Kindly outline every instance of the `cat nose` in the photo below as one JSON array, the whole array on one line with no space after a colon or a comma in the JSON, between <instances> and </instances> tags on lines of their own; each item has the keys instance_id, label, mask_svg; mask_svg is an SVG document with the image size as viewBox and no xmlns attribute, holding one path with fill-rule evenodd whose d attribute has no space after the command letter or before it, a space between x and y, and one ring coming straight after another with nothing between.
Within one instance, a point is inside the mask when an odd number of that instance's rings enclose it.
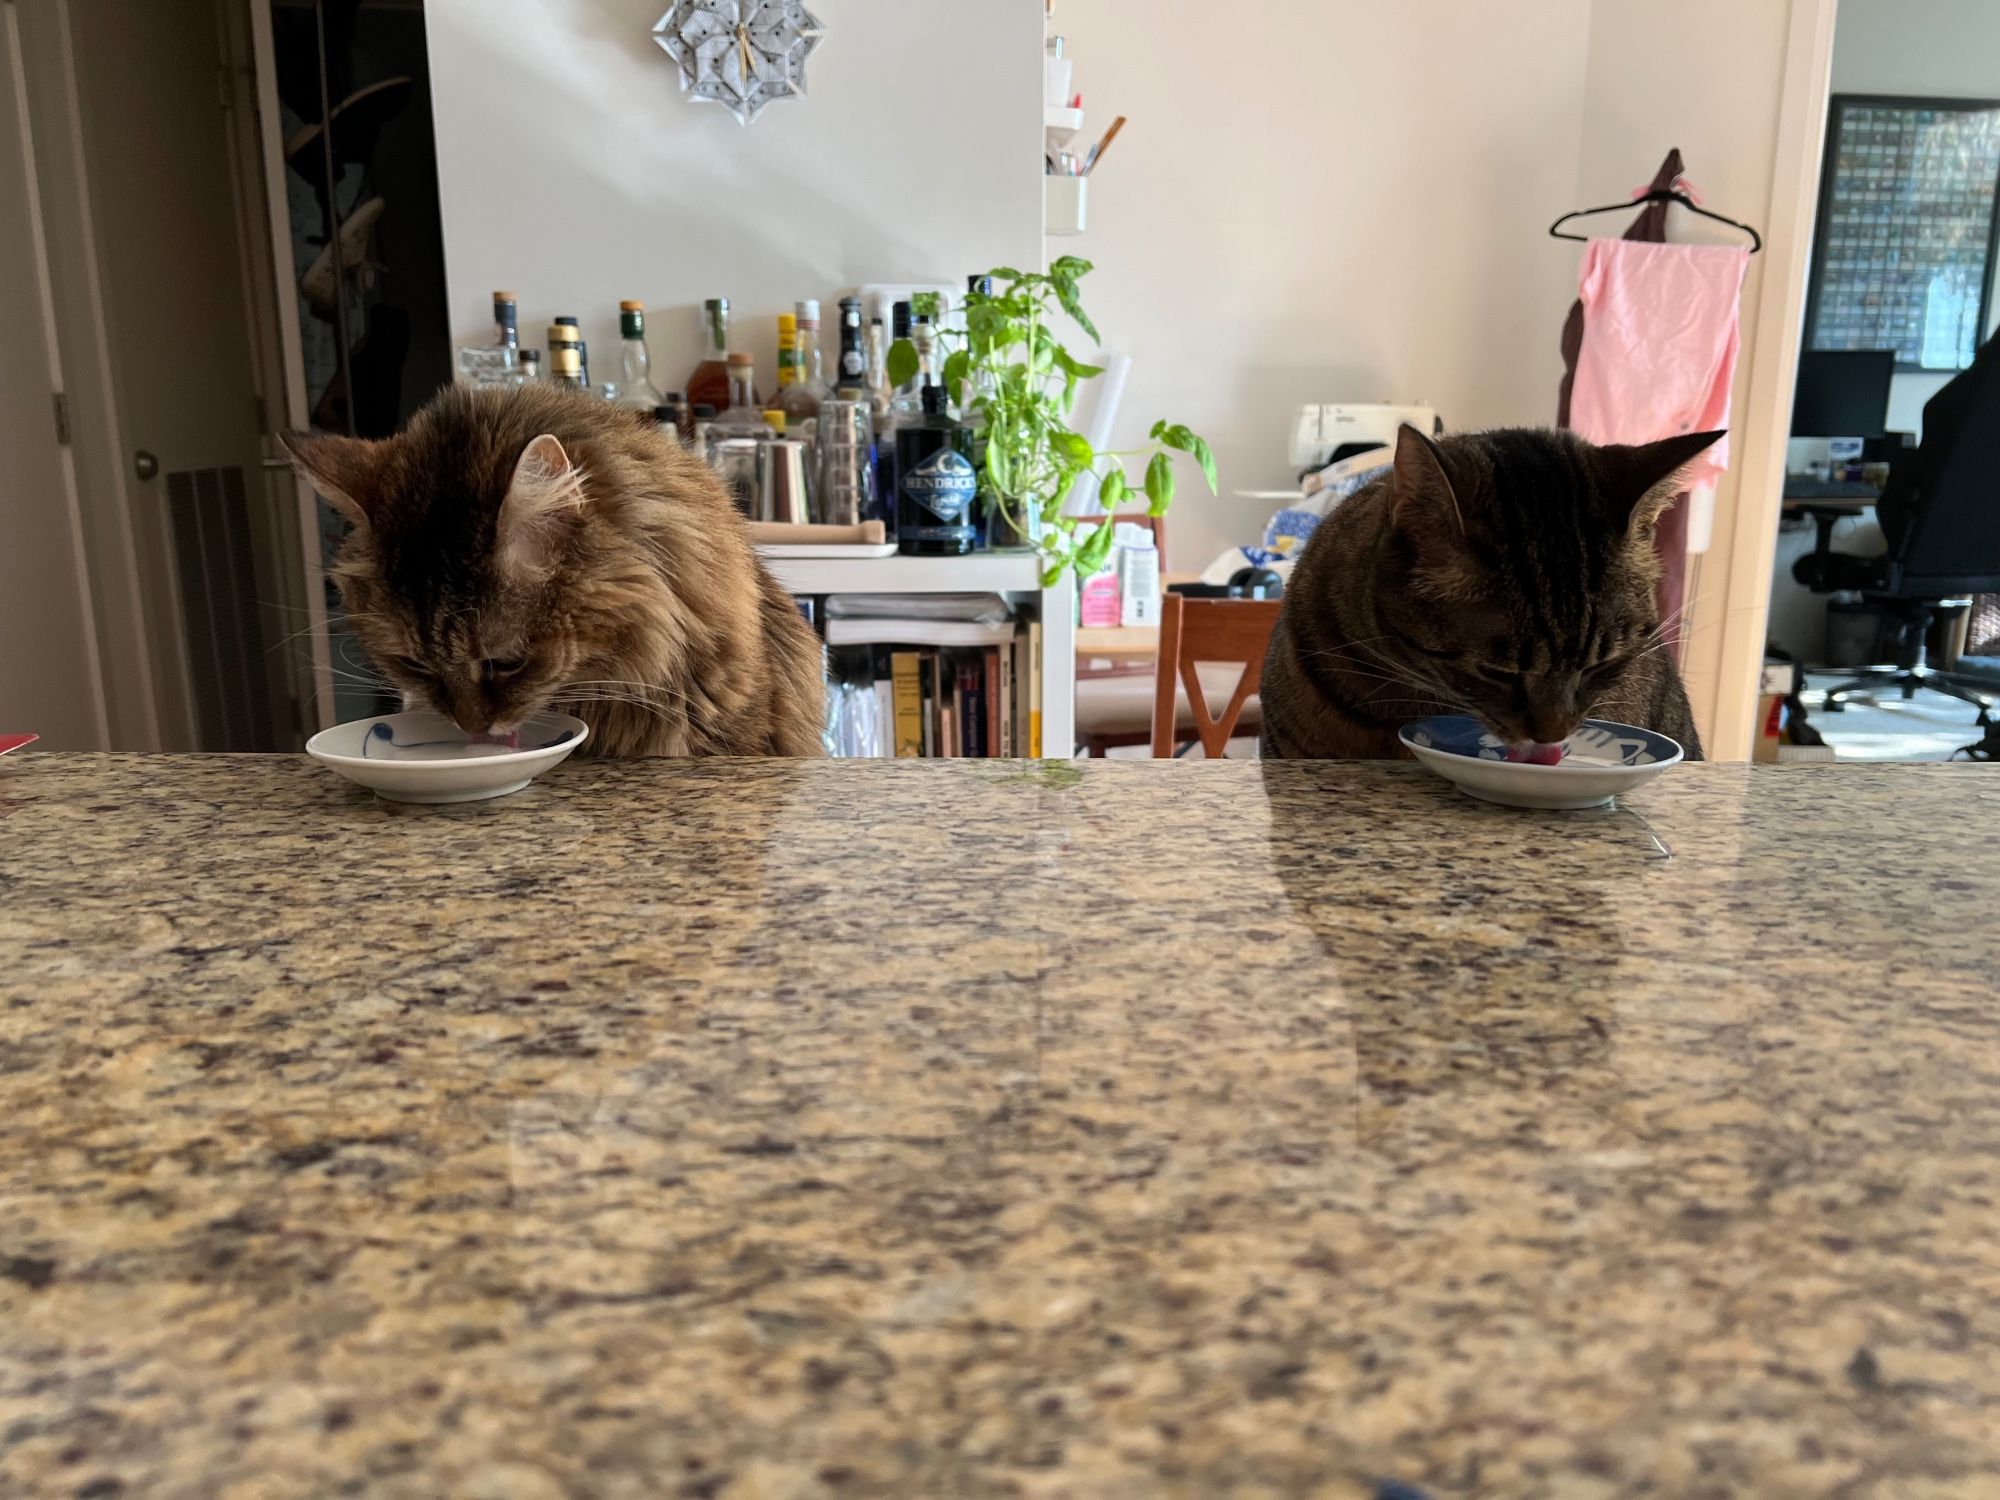
<instances>
[{"instance_id":1,"label":"cat nose","mask_svg":"<svg viewBox=\"0 0 2000 1500\"><path fill-rule=\"evenodd\" d=\"M484 733L492 726L494 715L484 703L477 687L468 685L454 687L451 697L451 716L460 729L470 734Z\"/></svg>"}]
</instances>

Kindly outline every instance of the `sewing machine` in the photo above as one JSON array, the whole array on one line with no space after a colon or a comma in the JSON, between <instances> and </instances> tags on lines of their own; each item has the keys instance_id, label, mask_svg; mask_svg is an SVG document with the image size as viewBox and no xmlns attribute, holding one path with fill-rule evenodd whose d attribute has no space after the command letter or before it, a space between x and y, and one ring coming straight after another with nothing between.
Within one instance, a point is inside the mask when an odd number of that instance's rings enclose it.
<instances>
[{"instance_id":1,"label":"sewing machine","mask_svg":"<svg viewBox=\"0 0 2000 1500\"><path fill-rule=\"evenodd\" d=\"M1442 424L1435 410L1423 404L1332 403L1300 406L1293 420L1288 451L1289 462L1303 474L1370 448L1394 445L1399 427L1406 423L1429 435L1442 433Z\"/></svg>"}]
</instances>

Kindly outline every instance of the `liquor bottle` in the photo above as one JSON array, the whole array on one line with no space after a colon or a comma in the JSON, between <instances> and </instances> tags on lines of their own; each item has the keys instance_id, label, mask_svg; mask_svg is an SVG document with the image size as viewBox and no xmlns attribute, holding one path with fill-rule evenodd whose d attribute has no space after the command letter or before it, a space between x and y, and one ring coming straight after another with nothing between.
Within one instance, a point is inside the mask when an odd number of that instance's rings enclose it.
<instances>
[{"instance_id":1,"label":"liquor bottle","mask_svg":"<svg viewBox=\"0 0 2000 1500\"><path fill-rule=\"evenodd\" d=\"M897 530L898 551L907 555L959 557L975 550L976 534L972 512L978 489L977 476L965 452L970 440L964 429L947 414L944 389L932 382L922 389L922 415L895 430L898 507Z\"/></svg>"},{"instance_id":2,"label":"liquor bottle","mask_svg":"<svg viewBox=\"0 0 2000 1500\"><path fill-rule=\"evenodd\" d=\"M581 390L588 390L588 384L583 372L581 360L581 343L574 326L559 323L549 328L549 379L555 384Z\"/></svg>"},{"instance_id":3,"label":"liquor bottle","mask_svg":"<svg viewBox=\"0 0 2000 1500\"><path fill-rule=\"evenodd\" d=\"M676 391L663 393L662 402L654 408L653 416L662 429L674 436L685 445L690 435L691 417L683 393Z\"/></svg>"},{"instance_id":4,"label":"liquor bottle","mask_svg":"<svg viewBox=\"0 0 2000 1500\"><path fill-rule=\"evenodd\" d=\"M787 437L787 418L783 410L775 408L765 408L761 414L774 439L783 439Z\"/></svg>"},{"instance_id":5,"label":"liquor bottle","mask_svg":"<svg viewBox=\"0 0 2000 1500\"><path fill-rule=\"evenodd\" d=\"M687 394L691 404L708 404L719 412L727 408L731 398L728 367L729 303L725 297L705 301L701 310L703 356L687 382Z\"/></svg>"},{"instance_id":6,"label":"liquor bottle","mask_svg":"<svg viewBox=\"0 0 2000 1500\"><path fill-rule=\"evenodd\" d=\"M520 383L517 299L511 291L495 291L492 300L495 336L491 345L463 346L458 350L458 367L460 376L471 384L479 386L510 386Z\"/></svg>"},{"instance_id":7,"label":"liquor bottle","mask_svg":"<svg viewBox=\"0 0 2000 1500\"><path fill-rule=\"evenodd\" d=\"M797 321L795 314L780 314L777 318L778 331L777 350L777 382L779 397L793 384L797 377L798 345Z\"/></svg>"},{"instance_id":8,"label":"liquor bottle","mask_svg":"<svg viewBox=\"0 0 2000 1500\"><path fill-rule=\"evenodd\" d=\"M582 337L579 320L573 316L561 316L554 320L556 326L568 329L571 340L576 344L579 370L584 388L590 388L587 344Z\"/></svg>"},{"instance_id":9,"label":"liquor bottle","mask_svg":"<svg viewBox=\"0 0 2000 1500\"><path fill-rule=\"evenodd\" d=\"M649 412L664 404L664 394L650 381L650 358L644 335L644 305L642 301L628 300L620 303L621 361L621 379L616 388L616 403Z\"/></svg>"},{"instance_id":10,"label":"liquor bottle","mask_svg":"<svg viewBox=\"0 0 2000 1500\"><path fill-rule=\"evenodd\" d=\"M872 414L878 423L887 418L893 394L887 380L886 364L888 343L882 319L878 316L871 320L866 347L868 399Z\"/></svg>"},{"instance_id":11,"label":"liquor bottle","mask_svg":"<svg viewBox=\"0 0 2000 1500\"><path fill-rule=\"evenodd\" d=\"M841 314L839 363L836 382L837 393L848 399L864 398L867 368L862 339L861 304L857 298L842 298L839 305Z\"/></svg>"},{"instance_id":12,"label":"liquor bottle","mask_svg":"<svg viewBox=\"0 0 2000 1500\"><path fill-rule=\"evenodd\" d=\"M753 358L747 353L735 352L726 355L726 367L730 382L730 404L711 424L709 439L711 446L723 440L736 438L770 442L774 436L756 396Z\"/></svg>"},{"instance_id":13,"label":"liquor bottle","mask_svg":"<svg viewBox=\"0 0 2000 1500\"><path fill-rule=\"evenodd\" d=\"M543 365L543 354L541 350L533 347L523 347L518 350L518 369L520 382L526 384L540 380L544 374Z\"/></svg>"},{"instance_id":14,"label":"liquor bottle","mask_svg":"<svg viewBox=\"0 0 2000 1500\"><path fill-rule=\"evenodd\" d=\"M795 379L779 393L776 405L786 413L789 432L810 444L815 436L820 404L833 392L826 380L819 337L819 303L813 299L798 302L795 316L797 346Z\"/></svg>"}]
</instances>

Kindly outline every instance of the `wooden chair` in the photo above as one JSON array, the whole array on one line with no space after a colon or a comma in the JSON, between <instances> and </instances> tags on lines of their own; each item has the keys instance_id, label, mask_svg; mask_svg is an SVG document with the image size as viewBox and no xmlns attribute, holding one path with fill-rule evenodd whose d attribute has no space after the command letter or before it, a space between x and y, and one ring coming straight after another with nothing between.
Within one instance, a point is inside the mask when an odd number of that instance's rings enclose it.
<instances>
[{"instance_id":1,"label":"wooden chair","mask_svg":"<svg viewBox=\"0 0 2000 1500\"><path fill-rule=\"evenodd\" d=\"M1163 599L1151 745L1154 758L1173 758L1179 750L1178 691L1184 688L1196 738L1207 758L1220 758L1260 686L1262 665L1281 606L1281 601L1190 599L1169 592ZM1204 684L1197 664L1241 665L1241 672L1220 715L1212 714L1210 693L1215 684Z\"/></svg>"},{"instance_id":2,"label":"wooden chair","mask_svg":"<svg viewBox=\"0 0 2000 1500\"><path fill-rule=\"evenodd\" d=\"M1102 757L1109 748L1149 745L1151 735L1145 697L1140 694L1138 683L1128 684L1123 671L1110 678L1078 677L1078 738L1090 757ZM1163 575L1166 567L1167 545L1166 518L1138 511L1088 518L1084 523L1132 522L1152 530ZM1092 720L1104 715L1118 728L1092 729Z\"/></svg>"}]
</instances>

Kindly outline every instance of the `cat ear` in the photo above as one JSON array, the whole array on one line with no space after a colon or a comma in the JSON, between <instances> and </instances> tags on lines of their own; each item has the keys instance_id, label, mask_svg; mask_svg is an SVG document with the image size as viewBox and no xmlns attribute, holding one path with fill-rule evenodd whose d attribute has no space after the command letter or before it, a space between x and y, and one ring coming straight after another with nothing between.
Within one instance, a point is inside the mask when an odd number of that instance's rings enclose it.
<instances>
[{"instance_id":1,"label":"cat ear","mask_svg":"<svg viewBox=\"0 0 2000 1500\"><path fill-rule=\"evenodd\" d=\"M1647 534L1673 501L1679 489L1666 483L1684 466L1725 435L1723 430L1678 435L1645 445L1609 445L1598 448L1598 463L1603 486L1614 507L1624 511L1630 531Z\"/></svg>"},{"instance_id":2,"label":"cat ear","mask_svg":"<svg viewBox=\"0 0 2000 1500\"><path fill-rule=\"evenodd\" d=\"M504 572L538 578L552 571L560 555L567 532L584 504L583 471L572 465L558 438L545 432L529 442L517 462L497 518L494 555Z\"/></svg>"},{"instance_id":3,"label":"cat ear","mask_svg":"<svg viewBox=\"0 0 2000 1500\"><path fill-rule=\"evenodd\" d=\"M1444 466L1442 452L1431 438L1406 422L1399 429L1392 470L1392 517L1398 528L1413 535L1440 529L1463 539L1465 533L1464 519L1453 486Z\"/></svg>"},{"instance_id":4,"label":"cat ear","mask_svg":"<svg viewBox=\"0 0 2000 1500\"><path fill-rule=\"evenodd\" d=\"M1463 513L1439 446L1415 427L1405 424L1399 429L1391 480L1391 514L1393 526L1411 549L1410 585L1417 593L1442 603L1474 598L1481 590L1480 575L1471 557Z\"/></svg>"},{"instance_id":5,"label":"cat ear","mask_svg":"<svg viewBox=\"0 0 2000 1500\"><path fill-rule=\"evenodd\" d=\"M1414 540L1463 540L1467 534L1462 511L1437 443L1410 424L1400 426L1393 461L1391 515L1396 527Z\"/></svg>"},{"instance_id":6,"label":"cat ear","mask_svg":"<svg viewBox=\"0 0 2000 1500\"><path fill-rule=\"evenodd\" d=\"M357 525L366 527L377 495L374 479L384 443L345 436L280 432L279 439L294 467L333 507Z\"/></svg>"}]
</instances>

